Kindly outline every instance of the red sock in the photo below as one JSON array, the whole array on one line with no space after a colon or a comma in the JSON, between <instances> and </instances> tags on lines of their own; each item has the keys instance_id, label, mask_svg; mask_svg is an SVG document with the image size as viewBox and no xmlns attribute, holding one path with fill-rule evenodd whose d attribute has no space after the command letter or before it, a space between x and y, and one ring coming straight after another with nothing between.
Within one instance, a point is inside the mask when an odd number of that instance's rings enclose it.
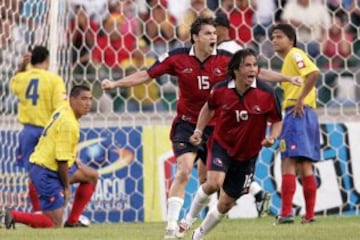
<instances>
[{"instance_id":1,"label":"red sock","mask_svg":"<svg viewBox=\"0 0 360 240\"><path fill-rule=\"evenodd\" d=\"M15 222L22 223L29 226L33 228L50 228L55 226L55 225L51 219L51 218L43 214L33 213L29 213L17 211L11 211L11 213Z\"/></svg>"},{"instance_id":2,"label":"red sock","mask_svg":"<svg viewBox=\"0 0 360 240\"><path fill-rule=\"evenodd\" d=\"M41 207L39 198L38 197L37 191L35 187L32 182L29 182L29 187L28 185L29 191L29 195L30 201L32 205L33 210L34 212L39 211L41 211Z\"/></svg>"},{"instance_id":3,"label":"red sock","mask_svg":"<svg viewBox=\"0 0 360 240\"><path fill-rule=\"evenodd\" d=\"M315 214L314 215L314 210L316 199L316 192L317 188L316 184L316 180L313 174L302 178L303 190L303 192L305 200L306 212L305 217L306 219L310 219L314 218Z\"/></svg>"},{"instance_id":4,"label":"red sock","mask_svg":"<svg viewBox=\"0 0 360 240\"><path fill-rule=\"evenodd\" d=\"M95 189L95 185L88 183L81 183L78 187L75 196L73 205L68 219L67 222L71 224L77 223L82 212L86 205L90 200L93 193Z\"/></svg>"},{"instance_id":5,"label":"red sock","mask_svg":"<svg viewBox=\"0 0 360 240\"><path fill-rule=\"evenodd\" d=\"M282 203L280 216L285 217L292 214L292 206L293 198L296 188L296 179L295 175L291 174L285 174L283 175L282 176L281 197Z\"/></svg>"}]
</instances>

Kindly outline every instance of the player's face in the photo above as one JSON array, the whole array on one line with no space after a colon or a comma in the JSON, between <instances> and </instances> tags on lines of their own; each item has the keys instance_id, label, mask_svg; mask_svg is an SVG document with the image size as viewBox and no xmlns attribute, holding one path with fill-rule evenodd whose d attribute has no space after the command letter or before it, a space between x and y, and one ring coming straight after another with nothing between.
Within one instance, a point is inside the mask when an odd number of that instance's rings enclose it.
<instances>
[{"instance_id":1,"label":"player's face","mask_svg":"<svg viewBox=\"0 0 360 240\"><path fill-rule=\"evenodd\" d=\"M90 91L81 91L79 95L76 97L70 97L70 103L74 111L75 115L79 118L82 116L87 114L90 110L92 103L92 95Z\"/></svg>"},{"instance_id":2,"label":"player's face","mask_svg":"<svg viewBox=\"0 0 360 240\"><path fill-rule=\"evenodd\" d=\"M195 45L197 45L196 49L198 49L204 53L205 53L210 56L216 46L217 37L216 32L216 28L212 25L202 25L201 29L198 34L194 36Z\"/></svg>"},{"instance_id":3,"label":"player's face","mask_svg":"<svg viewBox=\"0 0 360 240\"><path fill-rule=\"evenodd\" d=\"M274 30L272 34L272 42L274 51L278 52L280 53L285 52L290 48L292 47L292 41L285 35L283 31L279 30Z\"/></svg>"},{"instance_id":4,"label":"player's face","mask_svg":"<svg viewBox=\"0 0 360 240\"><path fill-rule=\"evenodd\" d=\"M255 80L258 73L258 65L257 60L255 56L250 55L245 57L243 62L241 64L240 62L239 70L235 72L236 77L236 81L240 81L242 83L246 86L250 86L254 81Z\"/></svg>"}]
</instances>

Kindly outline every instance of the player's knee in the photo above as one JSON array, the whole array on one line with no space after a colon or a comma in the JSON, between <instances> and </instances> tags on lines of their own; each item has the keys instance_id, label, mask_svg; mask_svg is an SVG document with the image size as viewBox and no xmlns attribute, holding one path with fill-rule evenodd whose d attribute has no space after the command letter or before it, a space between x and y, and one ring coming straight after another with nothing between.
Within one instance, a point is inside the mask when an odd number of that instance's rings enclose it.
<instances>
[{"instance_id":1,"label":"player's knee","mask_svg":"<svg viewBox=\"0 0 360 240\"><path fill-rule=\"evenodd\" d=\"M177 172L176 177L179 182L188 182L189 178L190 180L191 172L192 172L191 169L186 169L182 168L184 169L179 169Z\"/></svg>"},{"instance_id":2,"label":"player's knee","mask_svg":"<svg viewBox=\"0 0 360 240\"><path fill-rule=\"evenodd\" d=\"M208 194L211 194L216 192L221 188L221 184L217 181L213 181L208 179L207 180L203 185L203 187L204 191Z\"/></svg>"},{"instance_id":3,"label":"player's knee","mask_svg":"<svg viewBox=\"0 0 360 240\"><path fill-rule=\"evenodd\" d=\"M99 178L99 174L95 169L91 169L91 171L89 173L89 178L91 183L95 185L97 184Z\"/></svg>"}]
</instances>

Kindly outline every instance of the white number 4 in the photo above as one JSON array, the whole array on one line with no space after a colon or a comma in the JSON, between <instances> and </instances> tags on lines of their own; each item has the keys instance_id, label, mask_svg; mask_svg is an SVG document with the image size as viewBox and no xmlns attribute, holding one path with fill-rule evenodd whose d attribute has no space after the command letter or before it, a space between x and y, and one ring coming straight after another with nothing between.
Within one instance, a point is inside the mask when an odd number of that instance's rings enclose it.
<instances>
[{"instance_id":1,"label":"white number 4","mask_svg":"<svg viewBox=\"0 0 360 240\"><path fill-rule=\"evenodd\" d=\"M209 78L208 76L199 76L197 77L198 79L198 87L201 91L202 90L210 89L210 85Z\"/></svg>"}]
</instances>

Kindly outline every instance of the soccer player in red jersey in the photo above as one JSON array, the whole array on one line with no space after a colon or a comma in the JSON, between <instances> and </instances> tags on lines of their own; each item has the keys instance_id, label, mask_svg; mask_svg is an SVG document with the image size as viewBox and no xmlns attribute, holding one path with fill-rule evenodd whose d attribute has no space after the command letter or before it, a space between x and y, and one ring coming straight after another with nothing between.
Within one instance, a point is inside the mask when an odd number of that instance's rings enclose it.
<instances>
[{"instance_id":1,"label":"soccer player in red jersey","mask_svg":"<svg viewBox=\"0 0 360 240\"><path fill-rule=\"evenodd\" d=\"M200 240L216 226L235 203L238 198L244 194L248 193L255 169L255 162L262 147L270 147L280 134L282 124L281 107L273 89L262 81L257 79L258 66L256 53L250 49L243 49L235 53L229 64L228 71L231 78L216 85L212 90L208 100L201 110L196 128L190 140L195 145L200 143L205 126L213 119L215 112L218 114L217 121L212 137L208 143L209 149L207 164L208 169L206 182L200 186L194 198L195 211L200 212L209 195L221 189L219 203L211 209L199 227L194 231L192 239ZM266 137L266 131L269 121L271 125L270 135Z\"/></svg>"},{"instance_id":2,"label":"soccer player in red jersey","mask_svg":"<svg viewBox=\"0 0 360 240\"><path fill-rule=\"evenodd\" d=\"M178 227L177 223L184 200L185 188L190 176L197 153L201 159L206 159L206 145L201 143L201 147L195 146L188 141L195 128L199 113L201 108L208 98L211 88L217 83L226 79L227 73L227 66L232 54L226 51L216 49L217 38L215 25L213 19L209 18L197 18L193 23L190 30L192 46L189 48L177 48L159 57L155 64L147 70L140 71L114 82L110 80L106 79L102 81L102 89L111 89L117 87L130 87L144 83L150 79L166 74L177 76L178 80L179 94L179 98L177 104L177 114L173 122L170 136L177 161L177 172L169 192L167 218L168 223L166 228L165 239L174 239ZM280 74L267 70L262 70L259 74L264 76L266 80L281 81L283 80L292 81L296 78L287 78ZM212 132L216 120L214 119L208 122L207 126L203 131L203 142L204 144ZM207 176L203 173L198 173L201 176ZM201 182L205 181L205 177L203 179Z\"/></svg>"}]
</instances>

